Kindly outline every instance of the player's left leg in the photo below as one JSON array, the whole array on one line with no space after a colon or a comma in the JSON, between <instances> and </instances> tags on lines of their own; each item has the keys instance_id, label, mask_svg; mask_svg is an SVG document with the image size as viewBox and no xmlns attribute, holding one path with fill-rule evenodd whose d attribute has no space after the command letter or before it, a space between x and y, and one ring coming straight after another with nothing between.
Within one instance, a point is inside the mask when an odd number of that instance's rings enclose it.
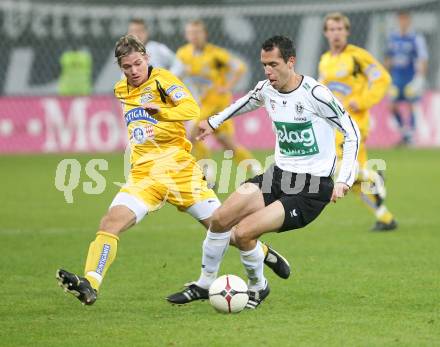
<instances>
[{"instance_id":1,"label":"player's left leg","mask_svg":"<svg viewBox=\"0 0 440 347\"><path fill-rule=\"evenodd\" d=\"M299 194L285 194L279 199L241 220L233 229L236 238L236 242L240 250L240 256L249 279L249 301L247 307L253 309L260 305L265 298L269 295L269 287L265 277L262 262L262 256L259 250L259 237L265 233L270 232L281 232L289 230L302 228L317 218L329 202L333 186L331 179L325 178L320 178L319 189L317 193L306 193L310 189L307 187Z\"/></svg>"},{"instance_id":2,"label":"player's left leg","mask_svg":"<svg viewBox=\"0 0 440 347\"><path fill-rule=\"evenodd\" d=\"M372 229L379 231L392 230L396 228L397 224L392 213L390 212L385 204L386 190L383 177L376 171L367 167L367 151L365 143L365 139L368 134L364 127L360 127L362 138L359 149L358 157L359 171L357 179L352 188L352 191L358 195L366 208L376 217L376 222ZM336 146L338 158L341 158L342 154L343 135L338 132L336 134ZM364 182L369 188L368 190L362 189Z\"/></svg>"},{"instance_id":3,"label":"player's left leg","mask_svg":"<svg viewBox=\"0 0 440 347\"><path fill-rule=\"evenodd\" d=\"M388 209L385 203L386 193L386 189L383 176L375 170L368 168L367 161L367 151L365 143L365 140L362 140L360 145L358 157L359 167L360 167L357 179L352 189L359 195L367 209L373 212L376 218L376 222L372 229L374 231L389 231L397 228L397 224L392 213ZM368 189L366 191L361 184L366 181Z\"/></svg>"},{"instance_id":4,"label":"player's left leg","mask_svg":"<svg viewBox=\"0 0 440 347\"><path fill-rule=\"evenodd\" d=\"M57 270L56 276L59 284L65 291L75 295L84 305L91 305L96 301L99 288L105 275L116 257L119 238L119 234L133 225L136 220L136 213L131 209L122 205L113 205L102 219L95 240L90 244L86 261L84 278L75 274L62 269ZM121 196L121 192L116 197Z\"/></svg>"},{"instance_id":5,"label":"player's left leg","mask_svg":"<svg viewBox=\"0 0 440 347\"><path fill-rule=\"evenodd\" d=\"M416 106L417 100L412 100L408 102L409 106L409 121L408 128L405 133L404 136L405 143L408 145L412 145L414 142L414 136L416 129Z\"/></svg>"}]
</instances>

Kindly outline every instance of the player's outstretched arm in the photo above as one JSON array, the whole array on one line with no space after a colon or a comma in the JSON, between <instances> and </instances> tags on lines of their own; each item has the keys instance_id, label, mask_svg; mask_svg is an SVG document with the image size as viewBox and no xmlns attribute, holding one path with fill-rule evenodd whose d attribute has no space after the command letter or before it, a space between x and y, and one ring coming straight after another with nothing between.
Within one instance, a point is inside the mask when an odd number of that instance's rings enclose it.
<instances>
[{"instance_id":1,"label":"player's outstretched arm","mask_svg":"<svg viewBox=\"0 0 440 347\"><path fill-rule=\"evenodd\" d=\"M256 87L245 95L237 100L232 104L222 111L208 118L208 122L212 129L216 129L224 122L229 119L236 116L256 109L263 105L264 101L263 99L262 92L263 88L268 85L268 80L258 82Z\"/></svg>"}]
</instances>

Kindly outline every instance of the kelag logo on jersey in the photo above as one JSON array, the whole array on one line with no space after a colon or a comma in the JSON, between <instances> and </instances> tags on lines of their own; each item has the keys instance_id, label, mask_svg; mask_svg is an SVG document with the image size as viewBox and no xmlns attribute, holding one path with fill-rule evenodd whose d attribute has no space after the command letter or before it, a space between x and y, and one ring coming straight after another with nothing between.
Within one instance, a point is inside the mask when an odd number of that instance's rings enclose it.
<instances>
[{"instance_id":1,"label":"kelag logo on jersey","mask_svg":"<svg viewBox=\"0 0 440 347\"><path fill-rule=\"evenodd\" d=\"M319 150L311 121L300 123L275 122L274 123L276 127L279 147L282 154L290 156L305 156L319 153Z\"/></svg>"},{"instance_id":2,"label":"kelag logo on jersey","mask_svg":"<svg viewBox=\"0 0 440 347\"><path fill-rule=\"evenodd\" d=\"M151 123L156 124L158 123L158 121L147 113L142 107L139 107L132 109L126 113L124 117L125 117L126 125L128 126L131 122L136 121L144 120Z\"/></svg>"}]
</instances>

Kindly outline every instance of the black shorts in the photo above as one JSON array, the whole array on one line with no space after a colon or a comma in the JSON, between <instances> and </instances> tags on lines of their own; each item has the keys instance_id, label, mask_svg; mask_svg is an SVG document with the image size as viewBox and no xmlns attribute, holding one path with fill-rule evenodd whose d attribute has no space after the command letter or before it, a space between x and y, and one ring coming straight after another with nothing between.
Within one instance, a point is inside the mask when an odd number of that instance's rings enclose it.
<instances>
[{"instance_id":1,"label":"black shorts","mask_svg":"<svg viewBox=\"0 0 440 347\"><path fill-rule=\"evenodd\" d=\"M331 177L319 177L308 174L298 174L283 170L273 164L265 173L254 177L246 181L258 185L263 194L265 207L276 201L280 201L284 207L285 213L285 218L279 232L301 228L313 221L330 201L333 189L333 181Z\"/></svg>"}]
</instances>

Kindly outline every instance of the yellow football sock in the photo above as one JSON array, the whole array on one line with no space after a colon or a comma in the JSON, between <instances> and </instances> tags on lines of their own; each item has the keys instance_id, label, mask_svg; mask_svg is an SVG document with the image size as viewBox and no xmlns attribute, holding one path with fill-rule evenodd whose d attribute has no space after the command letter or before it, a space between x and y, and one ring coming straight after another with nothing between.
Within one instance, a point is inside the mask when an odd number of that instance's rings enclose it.
<instances>
[{"instance_id":1,"label":"yellow football sock","mask_svg":"<svg viewBox=\"0 0 440 347\"><path fill-rule=\"evenodd\" d=\"M268 252L268 247L265 243L261 242L261 244L265 258L267 256Z\"/></svg>"},{"instance_id":2,"label":"yellow football sock","mask_svg":"<svg viewBox=\"0 0 440 347\"><path fill-rule=\"evenodd\" d=\"M197 160L211 158L210 152L208 148L204 143L200 141L196 141L193 145L193 153Z\"/></svg>"},{"instance_id":3,"label":"yellow football sock","mask_svg":"<svg viewBox=\"0 0 440 347\"><path fill-rule=\"evenodd\" d=\"M116 256L117 250L117 246L119 239L116 235L103 231L98 231L95 240L90 244L85 267L85 277L90 283L93 288L98 291L102 281L106 273Z\"/></svg>"},{"instance_id":4,"label":"yellow football sock","mask_svg":"<svg viewBox=\"0 0 440 347\"><path fill-rule=\"evenodd\" d=\"M379 205L379 197L374 194L365 194L361 192L360 183L356 182L353 186L353 191L358 194L366 207L370 211L375 215L377 220L386 224L390 223L393 219L393 215L387 208L383 202Z\"/></svg>"}]
</instances>

